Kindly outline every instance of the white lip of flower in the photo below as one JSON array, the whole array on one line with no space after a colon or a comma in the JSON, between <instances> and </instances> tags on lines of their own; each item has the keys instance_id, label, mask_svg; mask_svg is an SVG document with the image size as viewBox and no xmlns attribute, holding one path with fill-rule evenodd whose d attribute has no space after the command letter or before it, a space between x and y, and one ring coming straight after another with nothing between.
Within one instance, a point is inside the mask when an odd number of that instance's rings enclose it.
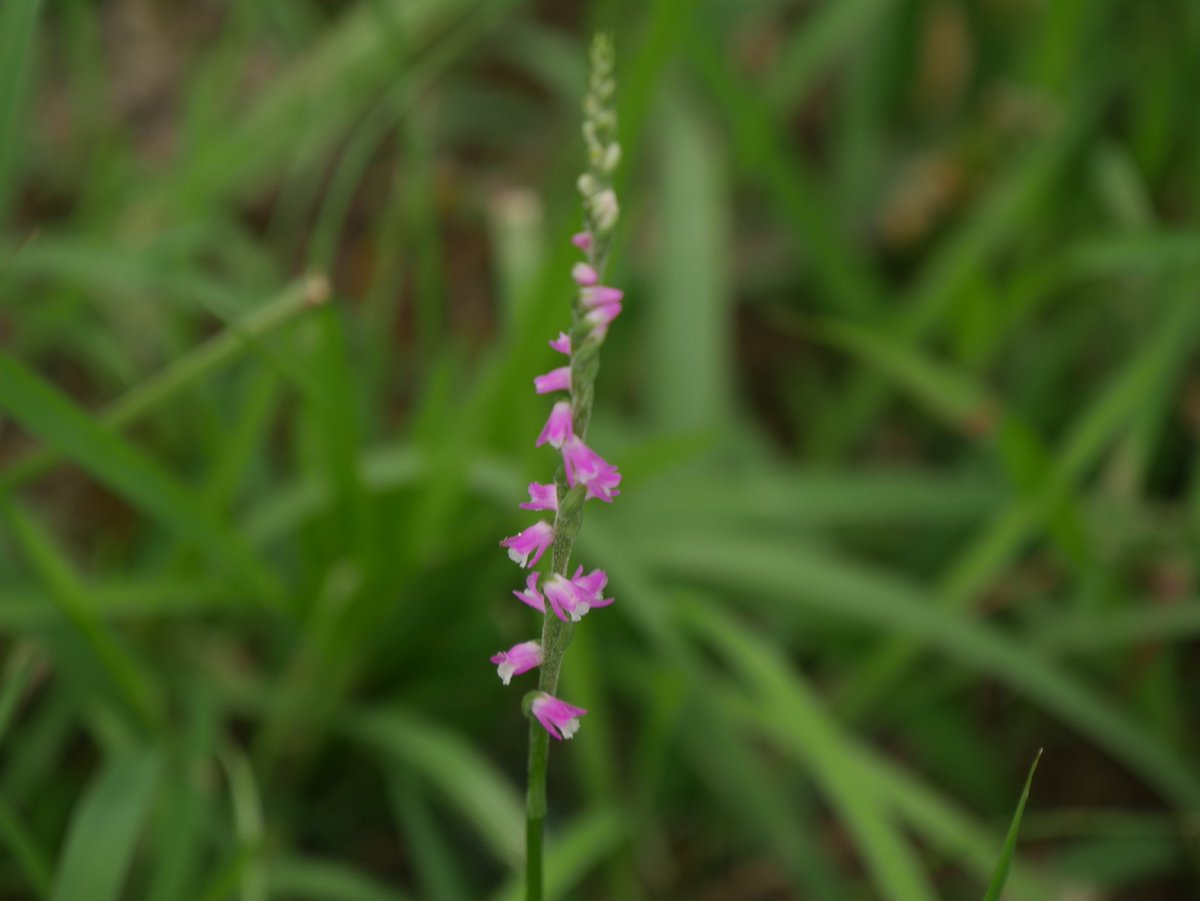
<instances>
[{"instance_id":1,"label":"white lip of flower","mask_svg":"<svg viewBox=\"0 0 1200 901\"><path fill-rule=\"evenodd\" d=\"M508 548L508 554L510 559L522 567L525 567L529 556L528 552L522 554L513 548Z\"/></svg>"},{"instance_id":2,"label":"white lip of flower","mask_svg":"<svg viewBox=\"0 0 1200 901\"><path fill-rule=\"evenodd\" d=\"M579 602L569 613L571 620L578 623L589 611L591 606L586 602Z\"/></svg>"},{"instance_id":3,"label":"white lip of flower","mask_svg":"<svg viewBox=\"0 0 1200 901\"><path fill-rule=\"evenodd\" d=\"M509 685L515 672L515 666L511 663L506 661L498 665L498 674L504 685Z\"/></svg>"},{"instance_id":4,"label":"white lip of flower","mask_svg":"<svg viewBox=\"0 0 1200 901\"><path fill-rule=\"evenodd\" d=\"M580 727L580 722L578 718L573 718L560 725L560 730L564 739L571 739L578 731Z\"/></svg>"}]
</instances>

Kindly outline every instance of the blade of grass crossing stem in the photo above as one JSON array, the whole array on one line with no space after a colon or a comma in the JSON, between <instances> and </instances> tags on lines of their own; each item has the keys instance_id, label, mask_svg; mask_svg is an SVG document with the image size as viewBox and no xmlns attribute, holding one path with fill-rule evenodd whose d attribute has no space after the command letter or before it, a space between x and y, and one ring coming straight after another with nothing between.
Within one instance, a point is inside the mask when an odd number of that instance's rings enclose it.
<instances>
[{"instance_id":1,"label":"blade of grass crossing stem","mask_svg":"<svg viewBox=\"0 0 1200 901\"><path fill-rule=\"evenodd\" d=\"M984 897L984 901L1000 901L1014 859L1022 816L1029 797L1035 772L1043 752L1039 750L1032 763L1021 795L1006 837L1000 859L997 863L995 872Z\"/></svg>"},{"instance_id":2,"label":"blade of grass crossing stem","mask_svg":"<svg viewBox=\"0 0 1200 901\"><path fill-rule=\"evenodd\" d=\"M64 848L58 863L50 901L117 901L132 861L138 838L156 792L161 764L159 752L149 748L137 748L111 757L89 787L73 813Z\"/></svg>"},{"instance_id":3,"label":"blade of grass crossing stem","mask_svg":"<svg viewBox=\"0 0 1200 901\"><path fill-rule=\"evenodd\" d=\"M0 9L0 229L8 223L10 204L14 195L22 160L28 143L24 138L31 132L23 123L33 86L34 57L38 47L37 27L42 0L8 0Z\"/></svg>"},{"instance_id":4,"label":"blade of grass crossing stem","mask_svg":"<svg viewBox=\"0 0 1200 901\"><path fill-rule=\"evenodd\" d=\"M389 763L407 767L437 789L463 816L501 861L514 865L522 859L524 809L519 793L491 764L457 736L404 712L388 710L358 716L345 726L351 736L375 750Z\"/></svg>"},{"instance_id":5,"label":"blade of grass crossing stem","mask_svg":"<svg viewBox=\"0 0 1200 901\"><path fill-rule=\"evenodd\" d=\"M917 857L894 824L890 812L875 794L864 789L871 783L861 774L852 750L853 742L842 732L798 673L783 661L772 644L759 638L713 606L701 605L688 608L688 620L739 674L752 694L743 708L771 740L795 755L810 772L852 836L881 897L904 901L932 901L936 896Z\"/></svg>"},{"instance_id":6,"label":"blade of grass crossing stem","mask_svg":"<svg viewBox=\"0 0 1200 901\"><path fill-rule=\"evenodd\" d=\"M8 411L21 425L79 465L139 509L203 548L215 561L262 598L278 602L282 600L282 589L276 578L229 528L211 517L203 503L148 456L96 422L50 384L9 355L0 350L0 407ZM0 482L0 494L8 487Z\"/></svg>"},{"instance_id":7,"label":"blade of grass crossing stem","mask_svg":"<svg viewBox=\"0 0 1200 901\"><path fill-rule=\"evenodd\" d=\"M1072 427L1045 476L1041 489L1023 495L1016 503L1000 513L968 547L945 574L937 594L937 605L944 609L969 609L1050 514L1060 507L1061 501L1143 408L1143 394L1163 386L1193 346L1200 321L1200 304L1196 303L1189 284L1180 288L1173 305L1162 315L1156 330ZM844 694L845 710L858 715L880 700L914 657L916 649L910 640L898 639L889 642L860 668Z\"/></svg>"},{"instance_id":8,"label":"blade of grass crossing stem","mask_svg":"<svg viewBox=\"0 0 1200 901\"><path fill-rule=\"evenodd\" d=\"M162 700L152 679L97 617L86 587L80 582L63 552L57 547L49 534L32 517L0 495L0 520L6 524L33 571L43 583L65 619L70 624L94 655L100 669L111 681L116 693L143 724L154 724L162 716Z\"/></svg>"}]
</instances>

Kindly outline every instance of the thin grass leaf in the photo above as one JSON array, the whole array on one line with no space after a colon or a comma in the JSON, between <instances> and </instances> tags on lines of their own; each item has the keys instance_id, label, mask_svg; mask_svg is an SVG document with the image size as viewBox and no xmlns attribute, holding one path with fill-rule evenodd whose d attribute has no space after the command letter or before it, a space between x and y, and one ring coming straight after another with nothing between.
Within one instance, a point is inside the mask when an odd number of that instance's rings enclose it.
<instances>
[{"instance_id":1,"label":"thin grass leaf","mask_svg":"<svg viewBox=\"0 0 1200 901\"><path fill-rule=\"evenodd\" d=\"M278 602L282 597L282 589L273 573L224 525L213 519L203 504L165 470L157 462L93 420L54 387L6 353L0 351L0 408L7 410L24 427L152 517L159 520L206 550L216 562L253 588L259 597ZM11 487L0 481L0 494Z\"/></svg>"},{"instance_id":2,"label":"thin grass leaf","mask_svg":"<svg viewBox=\"0 0 1200 901\"><path fill-rule=\"evenodd\" d=\"M396 710L384 710L355 716L346 723L348 734L381 755L386 763L402 765L428 782L452 804L501 860L515 865L523 855L523 805L519 795L486 759L452 733L407 713Z\"/></svg>"},{"instance_id":3,"label":"thin grass leaf","mask_svg":"<svg viewBox=\"0 0 1200 901\"><path fill-rule=\"evenodd\" d=\"M33 61L38 48L37 29L42 0L7 0L0 10L0 226L8 224L10 203L15 193L22 156L28 148L27 136L31 130L24 120L32 89Z\"/></svg>"},{"instance_id":4,"label":"thin grass leaf","mask_svg":"<svg viewBox=\"0 0 1200 901\"><path fill-rule=\"evenodd\" d=\"M1043 751L1039 749L1031 766L1021 795L1005 840L1001 856L997 863L995 872L984 897L984 901L999 901L1007 881L1014 858L1022 816L1030 794L1033 778Z\"/></svg>"},{"instance_id":5,"label":"thin grass leaf","mask_svg":"<svg viewBox=\"0 0 1200 901\"><path fill-rule=\"evenodd\" d=\"M139 748L116 755L108 760L91 784L74 811L64 847L57 865L50 901L118 901L122 896L122 887L132 864L138 838L156 792L161 766L159 751L148 748Z\"/></svg>"}]
</instances>

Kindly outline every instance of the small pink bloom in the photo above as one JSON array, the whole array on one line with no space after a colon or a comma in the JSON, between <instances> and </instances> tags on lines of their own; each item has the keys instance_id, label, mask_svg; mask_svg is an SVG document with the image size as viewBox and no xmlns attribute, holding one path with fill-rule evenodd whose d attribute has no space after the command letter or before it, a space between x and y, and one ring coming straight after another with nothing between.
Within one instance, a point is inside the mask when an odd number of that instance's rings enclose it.
<instances>
[{"instance_id":1,"label":"small pink bloom","mask_svg":"<svg viewBox=\"0 0 1200 901\"><path fill-rule=\"evenodd\" d=\"M583 604L581 611L579 608L583 602L574 583L561 574L553 573L544 585L544 591L545 597L556 616L564 622L570 619L577 623L588 610L587 604Z\"/></svg>"},{"instance_id":2,"label":"small pink bloom","mask_svg":"<svg viewBox=\"0 0 1200 901\"><path fill-rule=\"evenodd\" d=\"M534 382L537 394L544 394L562 390L570 391L570 366L555 369L548 373L535 377Z\"/></svg>"},{"instance_id":3,"label":"small pink bloom","mask_svg":"<svg viewBox=\"0 0 1200 901\"><path fill-rule=\"evenodd\" d=\"M539 447L546 443L556 448L561 448L566 441L573 436L572 414L570 401L560 401L554 405L546 423L534 446Z\"/></svg>"},{"instance_id":4,"label":"small pink bloom","mask_svg":"<svg viewBox=\"0 0 1200 901\"><path fill-rule=\"evenodd\" d=\"M601 285L581 289L581 303L590 310L609 304L620 303L624 296L622 289Z\"/></svg>"},{"instance_id":5,"label":"small pink bloom","mask_svg":"<svg viewBox=\"0 0 1200 901\"><path fill-rule=\"evenodd\" d=\"M571 352L571 347L570 338L568 334L564 332L560 332L557 338L549 342L549 346L554 350L558 352L569 356Z\"/></svg>"},{"instance_id":6,"label":"small pink bloom","mask_svg":"<svg viewBox=\"0 0 1200 901\"><path fill-rule=\"evenodd\" d=\"M610 324L623 310L620 302L599 305L585 315L584 319L600 337L604 337Z\"/></svg>"},{"instance_id":7,"label":"small pink bloom","mask_svg":"<svg viewBox=\"0 0 1200 901\"><path fill-rule=\"evenodd\" d=\"M528 488L530 496L530 500L519 505L521 509L534 510L557 510L557 489L555 484L544 484L535 482L529 484Z\"/></svg>"},{"instance_id":8,"label":"small pink bloom","mask_svg":"<svg viewBox=\"0 0 1200 901\"><path fill-rule=\"evenodd\" d=\"M577 570L572 580L580 597L588 604L589 608L595 608L607 606L613 603L614 598L603 598L603 592L607 582L607 574L602 570L596 569L585 575L582 565Z\"/></svg>"},{"instance_id":9,"label":"small pink bloom","mask_svg":"<svg viewBox=\"0 0 1200 901\"><path fill-rule=\"evenodd\" d=\"M552 737L559 740L572 738L580 728L579 718L586 714L586 710L566 703L542 691L532 702L530 710Z\"/></svg>"},{"instance_id":10,"label":"small pink bloom","mask_svg":"<svg viewBox=\"0 0 1200 901\"><path fill-rule=\"evenodd\" d=\"M594 268L588 264L580 262L574 265L572 269L572 276L576 283L582 286L589 286L594 285L598 282L599 278L598 274Z\"/></svg>"},{"instance_id":11,"label":"small pink bloom","mask_svg":"<svg viewBox=\"0 0 1200 901\"><path fill-rule=\"evenodd\" d=\"M522 591L514 591L513 594L524 603L544 614L545 612L545 601L537 586L539 574L535 572L528 574L526 582L526 588Z\"/></svg>"},{"instance_id":12,"label":"small pink bloom","mask_svg":"<svg viewBox=\"0 0 1200 901\"><path fill-rule=\"evenodd\" d=\"M542 656L540 643L536 641L527 641L516 645L507 651L498 653L490 658L492 664L497 664L498 674L504 685L509 686L512 676L522 674L540 665Z\"/></svg>"},{"instance_id":13,"label":"small pink bloom","mask_svg":"<svg viewBox=\"0 0 1200 901\"><path fill-rule=\"evenodd\" d=\"M610 464L591 449L578 438L573 436L563 446L563 458L565 471L569 485L573 487L578 483L587 486L587 496L611 503L612 499L619 494L617 487L620 483L621 477L616 467Z\"/></svg>"},{"instance_id":14,"label":"small pink bloom","mask_svg":"<svg viewBox=\"0 0 1200 901\"><path fill-rule=\"evenodd\" d=\"M587 231L574 234L571 239L571 243L586 254L591 248L593 242L592 235Z\"/></svg>"},{"instance_id":15,"label":"small pink bloom","mask_svg":"<svg viewBox=\"0 0 1200 901\"><path fill-rule=\"evenodd\" d=\"M553 529L551 525L543 520L538 522L514 536L501 540L500 545L508 549L509 557L520 566L527 568L536 565L553 539Z\"/></svg>"}]
</instances>

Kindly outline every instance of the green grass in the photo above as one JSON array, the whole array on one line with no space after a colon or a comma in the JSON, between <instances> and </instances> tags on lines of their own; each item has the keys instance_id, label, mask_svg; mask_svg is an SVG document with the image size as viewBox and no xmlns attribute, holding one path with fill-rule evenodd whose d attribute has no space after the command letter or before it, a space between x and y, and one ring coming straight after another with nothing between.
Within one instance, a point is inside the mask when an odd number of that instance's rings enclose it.
<instances>
[{"instance_id":1,"label":"green grass","mask_svg":"<svg viewBox=\"0 0 1200 901\"><path fill-rule=\"evenodd\" d=\"M528 636L535 623L509 595L522 579L495 544L528 520L515 506L553 460L531 443L547 412L530 379L559 363L544 342L568 324L585 52L593 28L613 29L618 53L622 216L611 275L628 301L606 344L590 441L625 473L618 502L588 510L578 560L608 570L617 603L576 632L561 693L590 711L577 738L552 750L545 883L552 898L985 898L1054 899L1073 886L1105 898L1196 896L1198 543L1200 519L1198 127L1188 86L1200 75L1200 12L1151 4L846 0L817 4L596 0L578 7L444 0L162 5L11 0L0 11L0 901L521 898L525 761L522 685L503 690L486 657ZM1039 747L1038 778L1012 808Z\"/></svg>"}]
</instances>

